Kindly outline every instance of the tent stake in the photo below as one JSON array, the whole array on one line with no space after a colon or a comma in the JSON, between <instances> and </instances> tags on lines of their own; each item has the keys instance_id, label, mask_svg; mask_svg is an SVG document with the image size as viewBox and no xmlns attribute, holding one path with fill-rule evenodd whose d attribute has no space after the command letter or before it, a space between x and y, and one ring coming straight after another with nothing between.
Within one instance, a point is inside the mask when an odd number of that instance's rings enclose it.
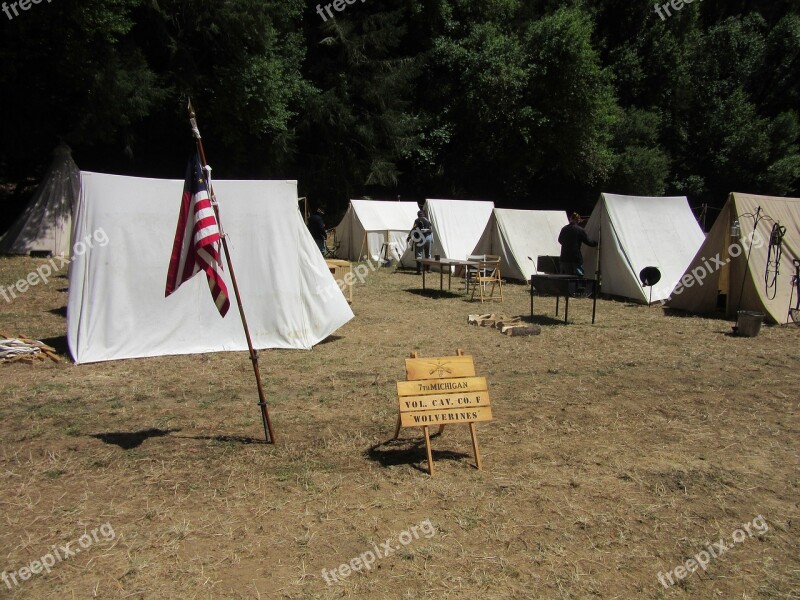
<instances>
[{"instance_id":1,"label":"tent stake","mask_svg":"<svg viewBox=\"0 0 800 600\"><path fill-rule=\"evenodd\" d=\"M239 290L228 248L227 241L222 228L218 207L211 182L207 181L218 226L220 230L220 235L232 284L248 347L257 385L262 421L267 443L275 443L275 437L267 406L265 393L263 387L259 369L257 352L253 346L241 299ZM189 119L203 167L207 166L203 145L191 101L188 102Z\"/></svg>"}]
</instances>

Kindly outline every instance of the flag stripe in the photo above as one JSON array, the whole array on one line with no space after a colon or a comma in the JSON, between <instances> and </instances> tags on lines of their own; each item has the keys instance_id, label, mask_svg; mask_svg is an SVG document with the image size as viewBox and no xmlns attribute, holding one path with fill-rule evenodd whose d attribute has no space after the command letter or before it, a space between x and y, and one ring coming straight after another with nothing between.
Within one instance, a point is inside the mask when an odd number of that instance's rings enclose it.
<instances>
[{"instance_id":1,"label":"flag stripe","mask_svg":"<svg viewBox=\"0 0 800 600\"><path fill-rule=\"evenodd\" d=\"M223 318L230 307L228 291L222 276L223 268L220 259L219 245L221 238L215 211L209 197L198 155L196 154L188 165L172 254L170 260L165 291L165 296L169 296L183 283L201 271L205 273L213 301Z\"/></svg>"}]
</instances>

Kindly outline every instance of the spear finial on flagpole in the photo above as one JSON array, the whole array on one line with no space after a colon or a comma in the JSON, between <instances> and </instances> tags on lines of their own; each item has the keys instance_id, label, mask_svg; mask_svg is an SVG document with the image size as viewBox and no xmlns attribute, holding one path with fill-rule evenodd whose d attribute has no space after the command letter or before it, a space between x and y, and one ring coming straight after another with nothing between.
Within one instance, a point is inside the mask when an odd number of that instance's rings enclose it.
<instances>
[{"instance_id":1,"label":"spear finial on flagpole","mask_svg":"<svg viewBox=\"0 0 800 600\"><path fill-rule=\"evenodd\" d=\"M189 115L190 124L192 129L193 134L196 140L201 140L201 135L199 129L197 125L196 116L190 98L189 98L187 107Z\"/></svg>"},{"instance_id":2,"label":"spear finial on flagpole","mask_svg":"<svg viewBox=\"0 0 800 600\"><path fill-rule=\"evenodd\" d=\"M258 389L259 403L266 440L269 443L275 443L275 436L267 407L266 398L261 379L257 352L253 346L235 274L228 249L226 236L222 235L221 240L235 296L245 335ZM209 171L204 170L208 165L194 110L189 98L187 109L192 130L196 142L197 148L207 181L209 195L215 200L214 192L208 177ZM220 232L222 232L222 225L220 221L218 204L214 201L212 203Z\"/></svg>"}]
</instances>

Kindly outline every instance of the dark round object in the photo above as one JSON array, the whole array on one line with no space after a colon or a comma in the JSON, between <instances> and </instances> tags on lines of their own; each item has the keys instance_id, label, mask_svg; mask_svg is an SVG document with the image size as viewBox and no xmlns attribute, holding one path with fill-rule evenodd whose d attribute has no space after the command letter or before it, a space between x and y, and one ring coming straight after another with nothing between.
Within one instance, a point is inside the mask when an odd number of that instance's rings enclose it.
<instances>
[{"instance_id":1,"label":"dark round object","mask_svg":"<svg viewBox=\"0 0 800 600\"><path fill-rule=\"evenodd\" d=\"M641 282L643 286L652 286L656 284L660 281L661 277L661 272L657 267L651 266L647 266L640 271L639 277Z\"/></svg>"}]
</instances>

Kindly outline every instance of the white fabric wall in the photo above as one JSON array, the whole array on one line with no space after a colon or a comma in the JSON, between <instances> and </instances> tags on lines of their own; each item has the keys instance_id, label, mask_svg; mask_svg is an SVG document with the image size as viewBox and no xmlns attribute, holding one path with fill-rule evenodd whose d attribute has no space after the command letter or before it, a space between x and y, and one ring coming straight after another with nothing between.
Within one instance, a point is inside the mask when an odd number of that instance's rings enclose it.
<instances>
[{"instance_id":1,"label":"white fabric wall","mask_svg":"<svg viewBox=\"0 0 800 600\"><path fill-rule=\"evenodd\" d=\"M494 208L493 214L472 254L484 254L499 255L501 259L501 275L505 278L527 281L536 270L535 265L538 256L557 256L561 253L558 238L560 230L569 222L565 211L541 211L504 209Z\"/></svg>"},{"instance_id":2,"label":"white fabric wall","mask_svg":"<svg viewBox=\"0 0 800 600\"><path fill-rule=\"evenodd\" d=\"M214 307L204 274L198 274L166 299L164 289L184 181L147 179L83 172L81 192L75 214L74 240L94 240L94 247L75 257L70 267L67 318L67 337L71 353L76 363L151 356L246 350L246 343L226 265L224 274L231 296L231 308L224 320ZM220 206L222 226L229 237L229 246L255 348L310 348L354 317L297 210L296 181L214 181L215 190Z\"/></svg>"},{"instance_id":3,"label":"white fabric wall","mask_svg":"<svg viewBox=\"0 0 800 600\"><path fill-rule=\"evenodd\" d=\"M462 260L471 254L485 229L494 208L494 203L485 201L475 201L431 199L426 201L425 211L432 224L434 234L432 254L439 254L443 257Z\"/></svg>"},{"instance_id":4,"label":"white fabric wall","mask_svg":"<svg viewBox=\"0 0 800 600\"><path fill-rule=\"evenodd\" d=\"M650 288L642 289L638 274L645 266L655 266L661 271L662 279L653 290L652 301L656 302L667 298L705 239L685 197L639 197L602 194L586 226L590 238L597 240L600 231L601 251L602 292L646 303L650 298ZM584 246L584 267L587 277L594 278L597 249Z\"/></svg>"},{"instance_id":5,"label":"white fabric wall","mask_svg":"<svg viewBox=\"0 0 800 600\"><path fill-rule=\"evenodd\" d=\"M433 241L431 255L439 254L443 257L462 260L471 254L481 237L490 219L494 206L492 202L479 201L428 199L423 210L431 222L433 233ZM409 245L401 260L403 266L411 267L415 265L413 250L413 245Z\"/></svg>"},{"instance_id":6,"label":"white fabric wall","mask_svg":"<svg viewBox=\"0 0 800 600\"><path fill-rule=\"evenodd\" d=\"M392 246L391 256L399 260L406 249L406 238L412 226L419 208L416 202L377 201L369 200L351 200L348 210L340 223L336 227L337 238L341 243L338 254L340 258L348 260L362 260L368 257L374 261L379 260L381 247L388 239ZM367 237L365 245L364 241L365 232Z\"/></svg>"}]
</instances>

